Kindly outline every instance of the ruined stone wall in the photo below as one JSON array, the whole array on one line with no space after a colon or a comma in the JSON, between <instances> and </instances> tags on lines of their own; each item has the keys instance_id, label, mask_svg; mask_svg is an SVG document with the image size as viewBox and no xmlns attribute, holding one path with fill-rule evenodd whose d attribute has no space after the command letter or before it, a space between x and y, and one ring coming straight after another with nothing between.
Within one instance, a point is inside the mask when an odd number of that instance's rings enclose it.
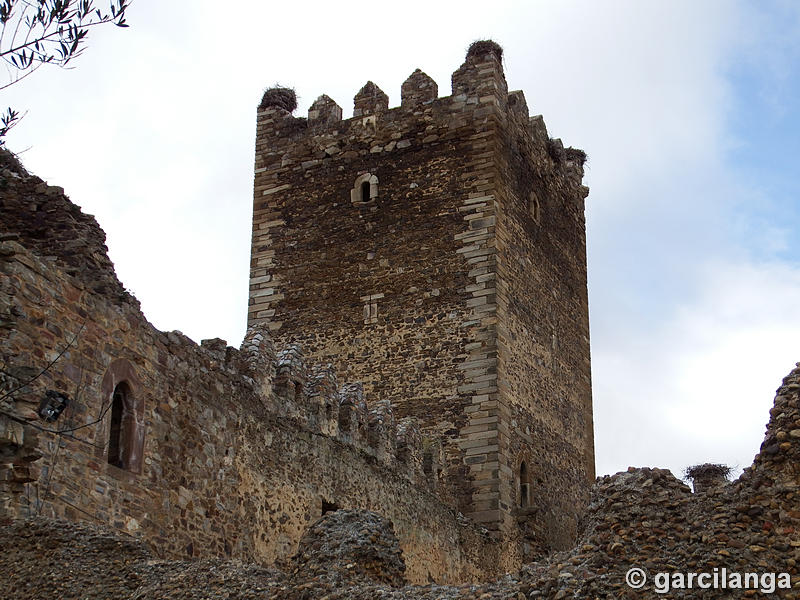
<instances>
[{"instance_id":1,"label":"ruined stone wall","mask_svg":"<svg viewBox=\"0 0 800 600\"><path fill-rule=\"evenodd\" d=\"M165 334L152 329L135 306L114 304L82 287L77 279L64 274L53 261L41 260L16 242L4 242L2 268L11 293L2 300L14 310L16 319L3 337L4 391L16 390L3 402L4 413L23 421L23 436L36 435L39 459L25 466L27 485L6 491L4 512L23 516L46 515L101 522L150 540L166 555L231 555L253 558L245 517L240 511L240 499L230 493L239 477L231 459L236 443L239 415L225 401L231 397L240 407L247 396L239 393L240 378L232 373L231 366L176 333ZM135 417L143 434L139 466L129 470L108 463L111 390L108 383L125 379L141 412ZM70 396L69 405L57 421L48 424L37 413L39 403L49 389ZM18 464L9 471L13 480Z\"/></svg>"},{"instance_id":2,"label":"ruined stone wall","mask_svg":"<svg viewBox=\"0 0 800 600\"><path fill-rule=\"evenodd\" d=\"M244 510L264 524L254 543L256 556L291 556L296 551L298 541L312 522L323 515L323 510L344 509L371 509L390 518L399 536L409 580L416 582L484 581L497 564L501 546L464 519L459 521L452 511L437 501L433 493L425 492L424 485L385 468L381 469L382 477L375 476L377 458L337 439L311 434L298 434L276 422L269 427L265 437L261 426L253 423L248 425L237 461L244 465L239 493L245 500Z\"/></svg>"},{"instance_id":3,"label":"ruined stone wall","mask_svg":"<svg viewBox=\"0 0 800 600\"><path fill-rule=\"evenodd\" d=\"M521 590L528 595L534 589L546 597L640 597L723 598L758 597L797 598L800 593L800 452L800 362L778 387L763 443L752 465L735 481L722 483L693 494L688 486L663 469L634 469L597 479L577 545L568 552L555 554L548 564L534 564L524 568L520 577L525 583ZM643 569L647 578L640 590L633 592L624 579L630 568ZM705 590L696 579L690 588L689 574L707 573L718 581ZM683 581L683 589L666 585Z\"/></svg>"},{"instance_id":4,"label":"ruined stone wall","mask_svg":"<svg viewBox=\"0 0 800 600\"><path fill-rule=\"evenodd\" d=\"M162 333L151 326L118 282L105 254L102 231L58 190L35 178L5 168L0 174L0 208L4 217L0 241L0 350L2 369L0 417L0 512L3 516L56 517L101 523L150 542L158 555L176 557L228 556L267 564L292 555L303 531L322 513L324 503L372 509L395 521L412 581L480 579L497 570L497 545L437 499L439 457L434 444L424 442L413 422L396 419L380 402L368 412L359 386L339 385L329 369L308 365L297 347L275 351L267 332L251 329L239 351L218 340L206 340L199 346L178 332ZM121 382L128 389L120 426L125 432L125 463L122 468L109 463L114 391ZM49 389L71 399L58 419L48 424L37 412ZM89 240L85 262L75 238ZM64 242L50 232L73 231ZM29 220L42 224L41 229L25 228ZM48 216L36 222L36 211Z\"/></svg>"},{"instance_id":5,"label":"ruined stone wall","mask_svg":"<svg viewBox=\"0 0 800 600\"><path fill-rule=\"evenodd\" d=\"M778 388L765 439L754 462L737 481L713 486L695 494L665 469L643 468L597 478L576 546L553 554L493 581L475 585L402 585L404 570L391 524L372 513L355 510L330 513L307 531L297 555L286 566L285 572L261 569L234 561L153 563L145 548L95 527L43 520L32 522L0 522L0 578L16 598L71 597L68 590L80 590L80 598L106 598L110 592L123 598L219 598L300 600L305 598L358 599L478 600L594 598L682 598L689 599L774 598L797 599L800 593L800 362ZM64 560L45 562L42 557L43 546ZM626 579L633 568L645 579Z\"/></svg>"}]
</instances>

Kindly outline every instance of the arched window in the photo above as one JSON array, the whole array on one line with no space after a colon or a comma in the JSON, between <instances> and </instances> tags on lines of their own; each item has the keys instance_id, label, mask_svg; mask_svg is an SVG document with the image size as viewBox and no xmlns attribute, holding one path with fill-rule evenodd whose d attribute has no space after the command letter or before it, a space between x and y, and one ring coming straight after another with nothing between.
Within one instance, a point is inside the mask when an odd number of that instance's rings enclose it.
<instances>
[{"instance_id":1,"label":"arched window","mask_svg":"<svg viewBox=\"0 0 800 600\"><path fill-rule=\"evenodd\" d=\"M354 186L350 191L350 198L352 203L356 205L363 205L374 201L378 195L378 177L369 173L364 173L355 179Z\"/></svg>"},{"instance_id":2,"label":"arched window","mask_svg":"<svg viewBox=\"0 0 800 600\"><path fill-rule=\"evenodd\" d=\"M520 465L519 474L519 504L521 508L528 508L530 499L529 494L529 488L528 473L526 464L523 460Z\"/></svg>"},{"instance_id":3,"label":"arched window","mask_svg":"<svg viewBox=\"0 0 800 600\"><path fill-rule=\"evenodd\" d=\"M112 396L111 415L109 430L108 463L117 467L125 469L129 468L131 443L130 439L132 415L130 409L132 402L132 396L130 388L126 382L120 382L115 388Z\"/></svg>"},{"instance_id":4,"label":"arched window","mask_svg":"<svg viewBox=\"0 0 800 600\"><path fill-rule=\"evenodd\" d=\"M98 459L104 459L111 466L136 474L142 471L146 422L145 415L145 396L141 383L132 364L126 359L114 359L104 374L101 386L105 418L98 424L96 455Z\"/></svg>"}]
</instances>

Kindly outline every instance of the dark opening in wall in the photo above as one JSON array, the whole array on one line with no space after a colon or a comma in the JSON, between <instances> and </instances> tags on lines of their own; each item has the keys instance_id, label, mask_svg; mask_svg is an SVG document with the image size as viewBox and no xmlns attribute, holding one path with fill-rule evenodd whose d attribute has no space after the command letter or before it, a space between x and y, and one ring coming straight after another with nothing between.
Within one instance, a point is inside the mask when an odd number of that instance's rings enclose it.
<instances>
[{"instance_id":1,"label":"dark opening in wall","mask_svg":"<svg viewBox=\"0 0 800 600\"><path fill-rule=\"evenodd\" d=\"M108 463L120 468L127 468L126 461L127 455L130 445L127 423L131 417L127 410L130 403L130 389L126 382L121 382L115 387L112 398L111 417L109 432Z\"/></svg>"},{"instance_id":2,"label":"dark opening in wall","mask_svg":"<svg viewBox=\"0 0 800 600\"><path fill-rule=\"evenodd\" d=\"M339 510L340 507L335 503L329 502L323 498L322 503L322 510L321 514L324 516L325 514Z\"/></svg>"},{"instance_id":3,"label":"dark opening in wall","mask_svg":"<svg viewBox=\"0 0 800 600\"><path fill-rule=\"evenodd\" d=\"M378 177L369 173L365 173L356 178L353 187L350 191L350 198L351 202L357 205L362 205L375 200L378 195Z\"/></svg>"},{"instance_id":4,"label":"dark opening in wall","mask_svg":"<svg viewBox=\"0 0 800 600\"><path fill-rule=\"evenodd\" d=\"M529 490L528 473L526 464L524 461L520 464L519 479L519 506L526 509L529 505Z\"/></svg>"},{"instance_id":5,"label":"dark opening in wall","mask_svg":"<svg viewBox=\"0 0 800 600\"><path fill-rule=\"evenodd\" d=\"M422 466L424 474L431 475L433 471L433 458L431 450L425 450L423 453Z\"/></svg>"}]
</instances>

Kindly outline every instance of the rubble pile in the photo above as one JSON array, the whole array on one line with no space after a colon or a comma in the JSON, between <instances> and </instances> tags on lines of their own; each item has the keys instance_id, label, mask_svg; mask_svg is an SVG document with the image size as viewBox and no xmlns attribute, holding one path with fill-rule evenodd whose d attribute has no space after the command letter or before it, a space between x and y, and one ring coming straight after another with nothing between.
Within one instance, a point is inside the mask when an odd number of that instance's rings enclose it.
<instances>
[{"instance_id":1,"label":"rubble pile","mask_svg":"<svg viewBox=\"0 0 800 600\"><path fill-rule=\"evenodd\" d=\"M295 581L311 578L320 578L335 584L345 581L370 581L398 587L405 583L405 568L398 541L390 521L371 511L353 510L339 510L329 513L312 525L300 541L298 552L293 559L295 566L292 576Z\"/></svg>"}]
</instances>

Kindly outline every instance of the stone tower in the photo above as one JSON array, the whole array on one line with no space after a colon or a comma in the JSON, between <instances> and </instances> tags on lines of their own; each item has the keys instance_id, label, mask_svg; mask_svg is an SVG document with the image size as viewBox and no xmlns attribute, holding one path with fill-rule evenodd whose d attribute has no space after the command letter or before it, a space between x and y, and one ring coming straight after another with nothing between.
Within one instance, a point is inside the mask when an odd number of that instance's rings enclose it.
<instances>
[{"instance_id":1,"label":"stone tower","mask_svg":"<svg viewBox=\"0 0 800 600\"><path fill-rule=\"evenodd\" d=\"M278 346L297 342L314 361L333 363L341 380L362 380L368 402L390 400L398 417L415 416L426 433L442 439L443 455L440 495L456 508L509 542L509 553L530 554L567 545L575 534L577 516L586 504L594 467L584 213L583 154L549 138L541 116L530 117L522 91L508 92L502 65L502 49L492 41L473 43L462 66L452 76L452 95L439 98L437 84L418 69L402 85L400 106L390 109L387 95L370 81L354 96L354 117L342 121L342 109L324 94L310 108L307 119L293 117L294 98L269 89L258 110L255 167L253 235L248 323L268 322Z\"/></svg>"}]
</instances>

